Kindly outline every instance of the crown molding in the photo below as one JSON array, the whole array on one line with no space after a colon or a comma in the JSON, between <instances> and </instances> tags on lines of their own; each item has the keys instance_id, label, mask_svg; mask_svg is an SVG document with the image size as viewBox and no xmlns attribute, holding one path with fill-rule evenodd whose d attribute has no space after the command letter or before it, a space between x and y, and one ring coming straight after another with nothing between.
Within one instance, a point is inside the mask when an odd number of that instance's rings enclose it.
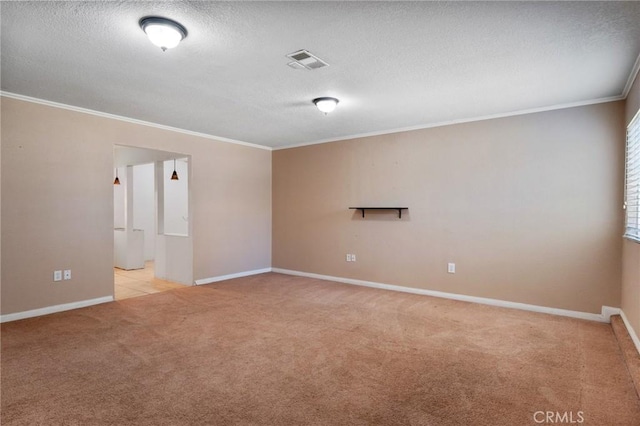
<instances>
[{"instance_id":1,"label":"crown molding","mask_svg":"<svg viewBox=\"0 0 640 426\"><path fill-rule=\"evenodd\" d=\"M0 91L0 96L19 100L48 106L72 111L116 120L160 129L188 135L212 140L271 151L271 147L207 134L145 121L103 112L56 102L27 96L5 91Z\"/></svg>"},{"instance_id":2,"label":"crown molding","mask_svg":"<svg viewBox=\"0 0 640 426\"><path fill-rule=\"evenodd\" d=\"M361 138L391 134L445 126L475 122L509 117L537 113L570 108L624 100L625 96L620 95L616 96L590 100L529 109L505 113L500 113L463 119L455 120L445 121L415 126L392 129L327 139L310 142L281 146L272 148L274 151L327 143L343 141Z\"/></svg>"},{"instance_id":3,"label":"crown molding","mask_svg":"<svg viewBox=\"0 0 640 426\"><path fill-rule=\"evenodd\" d=\"M628 98L627 97L636 78L640 69L640 54L639 54L636 60L629 76L626 83L622 94L624 98Z\"/></svg>"},{"instance_id":4,"label":"crown molding","mask_svg":"<svg viewBox=\"0 0 640 426\"><path fill-rule=\"evenodd\" d=\"M438 122L422 125L390 129L380 131L363 133L294 144L272 147L211 135L131 118L60 103L4 91L0 91L0 96L78 112L161 129L217 141L272 151L295 148L314 145L391 134L466 123L544 112L617 101L626 99L629 91L640 69L640 56L639 54L622 95L597 99L522 110L474 117L463 119Z\"/></svg>"}]
</instances>

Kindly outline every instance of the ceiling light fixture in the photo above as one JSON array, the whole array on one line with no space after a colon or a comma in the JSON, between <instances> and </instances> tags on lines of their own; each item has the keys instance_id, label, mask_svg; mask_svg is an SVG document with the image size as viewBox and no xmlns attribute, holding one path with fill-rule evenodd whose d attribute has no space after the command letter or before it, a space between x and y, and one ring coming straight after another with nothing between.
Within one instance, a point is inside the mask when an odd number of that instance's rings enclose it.
<instances>
[{"instance_id":1,"label":"ceiling light fixture","mask_svg":"<svg viewBox=\"0 0 640 426\"><path fill-rule=\"evenodd\" d=\"M139 24L141 28L147 35L152 43L165 51L170 48L176 47L187 35L187 30L180 24L174 21L165 18L157 17L145 17L140 20Z\"/></svg>"},{"instance_id":2,"label":"ceiling light fixture","mask_svg":"<svg viewBox=\"0 0 640 426\"><path fill-rule=\"evenodd\" d=\"M174 159L174 170L171 177L171 180L179 180L178 173L177 175L176 168L176 159Z\"/></svg>"},{"instance_id":3,"label":"ceiling light fixture","mask_svg":"<svg viewBox=\"0 0 640 426\"><path fill-rule=\"evenodd\" d=\"M334 110L339 102L338 98L328 97L322 97L314 99L312 101L318 109L326 115Z\"/></svg>"},{"instance_id":4,"label":"ceiling light fixture","mask_svg":"<svg viewBox=\"0 0 640 426\"><path fill-rule=\"evenodd\" d=\"M116 168L115 171L116 171L116 175L115 179L113 183L115 185L120 185L120 181L118 177L118 168Z\"/></svg>"}]
</instances>

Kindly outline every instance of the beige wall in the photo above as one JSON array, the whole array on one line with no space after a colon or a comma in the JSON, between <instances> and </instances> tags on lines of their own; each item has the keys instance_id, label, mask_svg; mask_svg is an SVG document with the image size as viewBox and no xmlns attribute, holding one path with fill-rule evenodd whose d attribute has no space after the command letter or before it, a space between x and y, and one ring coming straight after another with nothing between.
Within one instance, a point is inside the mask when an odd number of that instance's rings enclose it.
<instances>
[{"instance_id":1,"label":"beige wall","mask_svg":"<svg viewBox=\"0 0 640 426\"><path fill-rule=\"evenodd\" d=\"M184 153L193 157L192 215L194 234L194 280L263 268L274 267L598 313L601 305L620 306L620 259L624 248L623 308L637 331L640 327L640 254L635 243L620 244L624 129L624 101L276 151L273 155L273 243L271 239L271 152L2 97L1 166L2 215L1 314L112 295L113 211L112 202L113 144L122 144ZM411 208L399 221L394 213L368 213L365 219L346 207L358 205L406 205ZM73 269L73 281L52 283L53 269ZM627 112L640 102L637 81L627 102ZM446 262L456 262L457 274L446 274ZM358 262L345 263L345 253L356 253Z\"/></svg>"},{"instance_id":2,"label":"beige wall","mask_svg":"<svg viewBox=\"0 0 640 426\"><path fill-rule=\"evenodd\" d=\"M622 296L621 307L636 333L640 333L640 244L626 239L623 242L623 264L622 287ZM626 112L625 127L629 124L632 119L640 108L640 77L637 76L635 81L629 93L626 103Z\"/></svg>"},{"instance_id":3,"label":"beige wall","mask_svg":"<svg viewBox=\"0 0 640 426\"><path fill-rule=\"evenodd\" d=\"M582 107L273 151L273 267L566 309L599 313L602 305L620 306L623 160L624 156L624 101ZM347 207L356 206L409 206L400 221L395 213L368 213L365 219ZM457 274L447 274L447 262L456 262ZM345 261L346 252L358 255L355 263Z\"/></svg>"},{"instance_id":4,"label":"beige wall","mask_svg":"<svg viewBox=\"0 0 640 426\"><path fill-rule=\"evenodd\" d=\"M270 267L271 260L271 151L226 143L146 126L2 97L1 160L2 211L1 312L6 314L113 295L113 145L120 144L177 152L192 156L192 203L194 280ZM73 280L52 283L54 269L73 269Z\"/></svg>"}]
</instances>

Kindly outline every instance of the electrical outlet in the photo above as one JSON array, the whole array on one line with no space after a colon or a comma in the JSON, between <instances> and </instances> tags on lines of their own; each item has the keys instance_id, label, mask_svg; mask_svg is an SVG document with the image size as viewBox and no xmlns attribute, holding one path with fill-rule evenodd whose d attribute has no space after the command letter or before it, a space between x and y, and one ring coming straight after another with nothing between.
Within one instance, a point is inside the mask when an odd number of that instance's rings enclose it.
<instances>
[{"instance_id":1,"label":"electrical outlet","mask_svg":"<svg viewBox=\"0 0 640 426\"><path fill-rule=\"evenodd\" d=\"M71 280L71 270L64 270L63 275L63 279L66 280Z\"/></svg>"},{"instance_id":2,"label":"electrical outlet","mask_svg":"<svg viewBox=\"0 0 640 426\"><path fill-rule=\"evenodd\" d=\"M455 274L456 270L456 267L455 263L448 263L448 273L450 273Z\"/></svg>"},{"instance_id":3,"label":"electrical outlet","mask_svg":"<svg viewBox=\"0 0 640 426\"><path fill-rule=\"evenodd\" d=\"M347 262L351 262L352 260L352 255L350 254L346 254L346 260Z\"/></svg>"},{"instance_id":4,"label":"electrical outlet","mask_svg":"<svg viewBox=\"0 0 640 426\"><path fill-rule=\"evenodd\" d=\"M55 270L53 276L53 281L61 281L62 279L62 271L60 270Z\"/></svg>"},{"instance_id":5,"label":"electrical outlet","mask_svg":"<svg viewBox=\"0 0 640 426\"><path fill-rule=\"evenodd\" d=\"M352 262L356 262L356 255L354 254L352 254L351 257Z\"/></svg>"}]
</instances>

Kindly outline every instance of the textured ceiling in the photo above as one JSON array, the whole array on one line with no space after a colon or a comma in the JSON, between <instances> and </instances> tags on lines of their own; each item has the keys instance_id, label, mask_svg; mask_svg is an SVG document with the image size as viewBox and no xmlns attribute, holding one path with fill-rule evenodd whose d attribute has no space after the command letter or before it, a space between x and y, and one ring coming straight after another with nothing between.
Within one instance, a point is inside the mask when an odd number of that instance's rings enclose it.
<instances>
[{"instance_id":1,"label":"textured ceiling","mask_svg":"<svg viewBox=\"0 0 640 426\"><path fill-rule=\"evenodd\" d=\"M1 2L1 86L4 91L265 146L279 147L431 125L622 96L640 50L640 2L114 2ZM154 14L176 20L188 29L188 37L175 49L164 52L150 43L138 25L140 17ZM331 66L314 71L290 69L286 54L306 48ZM324 117L311 103L312 98L331 95L342 100L336 111Z\"/></svg>"}]
</instances>

